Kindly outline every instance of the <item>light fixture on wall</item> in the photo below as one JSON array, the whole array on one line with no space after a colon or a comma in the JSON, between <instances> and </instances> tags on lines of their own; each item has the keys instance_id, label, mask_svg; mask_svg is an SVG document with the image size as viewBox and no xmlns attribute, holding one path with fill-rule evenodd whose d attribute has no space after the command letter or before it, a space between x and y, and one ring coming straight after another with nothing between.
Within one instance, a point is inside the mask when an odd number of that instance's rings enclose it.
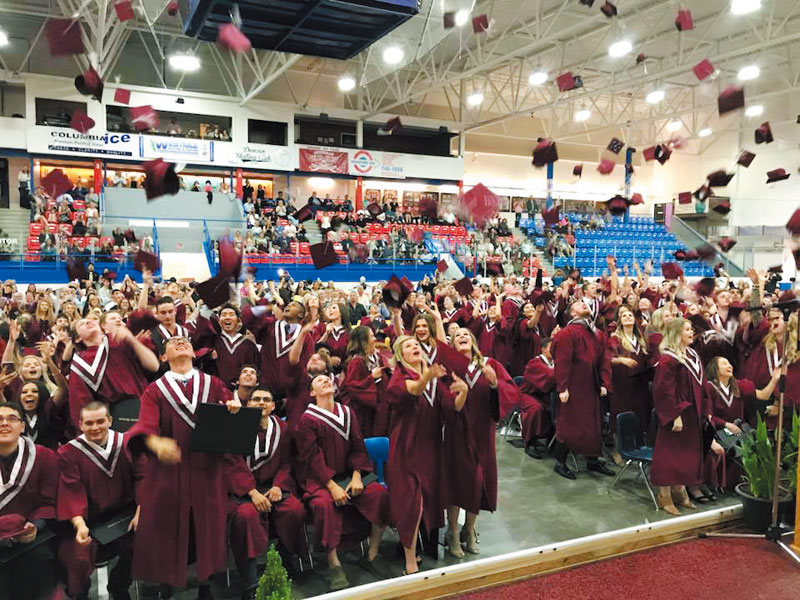
<instances>
[{"instance_id":1,"label":"light fixture on wall","mask_svg":"<svg viewBox=\"0 0 800 600\"><path fill-rule=\"evenodd\" d=\"M752 80L756 78L760 75L760 68L756 65L748 65L740 69L737 76L740 81L747 81Z\"/></svg>"},{"instance_id":2,"label":"light fixture on wall","mask_svg":"<svg viewBox=\"0 0 800 600\"><path fill-rule=\"evenodd\" d=\"M649 92L646 97L646 101L651 104L657 104L664 100L665 96L665 92L662 88Z\"/></svg>"},{"instance_id":3,"label":"light fixture on wall","mask_svg":"<svg viewBox=\"0 0 800 600\"><path fill-rule=\"evenodd\" d=\"M404 57L404 52L402 48L398 46L394 45L388 47L384 49L382 56L385 63L389 65L394 65L398 64L403 61Z\"/></svg>"},{"instance_id":4,"label":"light fixture on wall","mask_svg":"<svg viewBox=\"0 0 800 600\"><path fill-rule=\"evenodd\" d=\"M623 39L615 42L609 46L608 53L610 57L615 58L621 57L629 53L632 49L632 44L630 41Z\"/></svg>"},{"instance_id":5,"label":"light fixture on wall","mask_svg":"<svg viewBox=\"0 0 800 600\"><path fill-rule=\"evenodd\" d=\"M711 128L707 127L698 131L697 135L701 138L709 137L713 132Z\"/></svg>"},{"instance_id":6,"label":"light fixture on wall","mask_svg":"<svg viewBox=\"0 0 800 600\"><path fill-rule=\"evenodd\" d=\"M200 69L202 63L196 55L187 53L174 53L168 56L168 60L171 68L175 70L187 72L194 72Z\"/></svg>"},{"instance_id":7,"label":"light fixture on wall","mask_svg":"<svg viewBox=\"0 0 800 600\"><path fill-rule=\"evenodd\" d=\"M683 126L681 121L677 120L672 120L666 124L666 129L671 132L675 132L681 129L682 125Z\"/></svg>"},{"instance_id":8,"label":"light fixture on wall","mask_svg":"<svg viewBox=\"0 0 800 600\"><path fill-rule=\"evenodd\" d=\"M466 101L469 106L477 106L481 104L484 100L484 95L480 91L476 91L469 95Z\"/></svg>"},{"instance_id":9,"label":"light fixture on wall","mask_svg":"<svg viewBox=\"0 0 800 600\"><path fill-rule=\"evenodd\" d=\"M356 81L352 76L348 75L343 75L338 81L338 89L343 92L348 92L352 90L356 87Z\"/></svg>"},{"instance_id":10,"label":"light fixture on wall","mask_svg":"<svg viewBox=\"0 0 800 600\"><path fill-rule=\"evenodd\" d=\"M755 117L759 116L763 114L763 105L752 105L747 107L745 112L746 116L751 117Z\"/></svg>"},{"instance_id":11,"label":"light fixture on wall","mask_svg":"<svg viewBox=\"0 0 800 600\"><path fill-rule=\"evenodd\" d=\"M548 77L548 73L545 71L539 70L532 73L529 77L529 84L532 86L538 86L543 84L547 81Z\"/></svg>"},{"instance_id":12,"label":"light fixture on wall","mask_svg":"<svg viewBox=\"0 0 800 600\"><path fill-rule=\"evenodd\" d=\"M588 120L591 116L591 112L588 108L584 108L577 111L574 116L574 120L578 122L583 122Z\"/></svg>"},{"instance_id":13,"label":"light fixture on wall","mask_svg":"<svg viewBox=\"0 0 800 600\"><path fill-rule=\"evenodd\" d=\"M465 8L460 10L456 12L455 17L455 26L461 27L465 25L469 20L470 10Z\"/></svg>"},{"instance_id":14,"label":"light fixture on wall","mask_svg":"<svg viewBox=\"0 0 800 600\"><path fill-rule=\"evenodd\" d=\"M735 15L742 15L757 11L761 8L761 0L733 0L731 3L731 13Z\"/></svg>"},{"instance_id":15,"label":"light fixture on wall","mask_svg":"<svg viewBox=\"0 0 800 600\"><path fill-rule=\"evenodd\" d=\"M9 43L9 39L6 33L2 30L0 30L0 47L3 47L8 45Z\"/></svg>"}]
</instances>

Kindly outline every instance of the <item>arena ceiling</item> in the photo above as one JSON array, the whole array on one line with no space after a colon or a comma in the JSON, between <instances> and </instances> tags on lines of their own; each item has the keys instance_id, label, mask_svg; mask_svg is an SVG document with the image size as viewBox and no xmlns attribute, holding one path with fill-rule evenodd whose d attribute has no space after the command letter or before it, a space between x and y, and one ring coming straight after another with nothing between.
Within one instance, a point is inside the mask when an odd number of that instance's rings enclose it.
<instances>
[{"instance_id":1,"label":"arena ceiling","mask_svg":"<svg viewBox=\"0 0 800 600\"><path fill-rule=\"evenodd\" d=\"M306 112L344 108L354 110L366 120L378 121L389 115L409 115L455 122L454 129L467 129L467 150L527 155L539 136L551 137L571 148L598 152L615 136L637 147L674 136L687 137L689 151L702 152L723 132L751 128L762 121L741 111L719 118L716 97L728 84L744 85L748 105L782 103L799 88L800 72L800 0L760 0L761 8L747 14L733 14L739 5L759 0L617 0L618 16L609 19L600 10L603 0L589 7L576 0L422 0L419 14L348 62L260 50L237 56L212 44L183 36L180 18L167 15L167 0L133 0L137 18L123 23L116 19L112 0L7 0L0 2L0 29L6 32L10 43L0 49L0 67L9 81L18 73L76 74L91 62L106 79L124 84L161 87L232 96L245 103L255 98L289 103ZM79 17L91 55L73 59L50 57L42 30L49 17ZM443 28L443 13L463 9L490 17L489 31L475 35L469 20L463 27ZM166 58L174 52L195 52L204 66L195 73L179 73L169 68ZM584 87L560 93L553 79L567 70L581 76ZM709 59L718 72L701 83L691 70L700 60ZM674 23L679 8L690 8L695 28L680 33ZM404 58L396 65L387 65L382 56L388 46L401 47ZM619 40L629 40L632 49L621 57L611 58L608 46ZM736 81L742 67L759 66L759 76L742 84ZM350 92L340 92L337 82L347 74L357 83ZM547 72L546 82L532 86L531 73ZM664 91L660 102L647 102L649 93ZM586 120L575 120L580 110L591 112ZM635 60L641 52L648 57L642 63Z\"/></svg>"}]
</instances>

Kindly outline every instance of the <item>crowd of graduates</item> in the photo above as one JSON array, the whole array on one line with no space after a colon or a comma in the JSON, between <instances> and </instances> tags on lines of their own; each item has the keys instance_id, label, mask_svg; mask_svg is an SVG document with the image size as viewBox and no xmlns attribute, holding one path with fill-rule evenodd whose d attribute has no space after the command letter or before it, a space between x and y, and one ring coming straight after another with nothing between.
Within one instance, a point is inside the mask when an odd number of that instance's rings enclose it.
<instances>
[{"instance_id":1,"label":"crowd of graduates","mask_svg":"<svg viewBox=\"0 0 800 600\"><path fill-rule=\"evenodd\" d=\"M316 552L326 556L330 590L350 585L338 552L368 539L359 566L379 579L420 570L419 542L443 527L449 555L479 554L478 514L497 510L496 428L518 410L525 453L538 461L550 456L559 476L577 479L566 457L583 454L588 472L610 477L622 461L614 446L615 419L622 413L634 413L642 431L657 431L650 480L658 489L658 505L670 515L712 501L742 475L716 438L737 435L760 414L774 427L776 386L782 360L789 361L787 405L797 406L797 314L787 320L772 304L790 299L791 292L778 293L765 273L752 272L738 286L723 275L690 283L681 275L657 283L637 267L635 277L619 272L609 258L609 276L588 282L575 270L556 287L536 277L444 280L438 275L415 284L403 278L353 288L318 282L255 282L249 277L237 288L171 280L157 282L145 268L142 284L81 279L56 289L32 285L23 293L10 281L2 287L0 415L0 598L46 598L58 585L71 598L87 598L95 563L117 556L107 582L111 598L127 598L133 580L141 581L141 596L167 598L186 585L188 564L194 563L199 598L211 598L210 577L226 569L229 546L247 599L255 597L259 558L274 539L288 569ZM231 414L260 409L260 425L248 456L195 451L193 437L201 404L220 405ZM387 527L396 530L404 557L392 574L376 559ZM388 438L388 460L376 469L370 449ZM788 326L790 343L784 356L783 333Z\"/></svg>"}]
</instances>

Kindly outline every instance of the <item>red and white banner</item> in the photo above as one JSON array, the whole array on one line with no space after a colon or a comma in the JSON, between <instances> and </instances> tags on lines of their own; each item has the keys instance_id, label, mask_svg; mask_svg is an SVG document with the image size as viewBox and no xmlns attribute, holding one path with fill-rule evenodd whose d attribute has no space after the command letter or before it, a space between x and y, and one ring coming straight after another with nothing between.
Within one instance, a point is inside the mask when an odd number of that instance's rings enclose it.
<instances>
[{"instance_id":1,"label":"red and white banner","mask_svg":"<svg viewBox=\"0 0 800 600\"><path fill-rule=\"evenodd\" d=\"M299 148L299 170L307 172L327 173L334 174L348 174L349 166L349 156L347 151L332 150L313 148Z\"/></svg>"}]
</instances>

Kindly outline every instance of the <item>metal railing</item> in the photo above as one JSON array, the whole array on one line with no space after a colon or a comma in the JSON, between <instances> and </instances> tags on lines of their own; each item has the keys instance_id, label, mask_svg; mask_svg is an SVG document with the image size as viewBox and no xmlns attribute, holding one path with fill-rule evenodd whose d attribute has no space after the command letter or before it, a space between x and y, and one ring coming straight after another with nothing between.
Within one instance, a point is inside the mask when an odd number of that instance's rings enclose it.
<instances>
[{"instance_id":1,"label":"metal railing","mask_svg":"<svg viewBox=\"0 0 800 600\"><path fill-rule=\"evenodd\" d=\"M710 245L707 239L704 237L681 218L673 215L670 227L670 231L687 244L689 248L701 246ZM746 264L740 265L733 262L728 255L719 251L714 248L714 256L707 259L707 263L722 263L725 270L733 277L744 277L746 270ZM752 266L752 256L751 258L750 266Z\"/></svg>"}]
</instances>

